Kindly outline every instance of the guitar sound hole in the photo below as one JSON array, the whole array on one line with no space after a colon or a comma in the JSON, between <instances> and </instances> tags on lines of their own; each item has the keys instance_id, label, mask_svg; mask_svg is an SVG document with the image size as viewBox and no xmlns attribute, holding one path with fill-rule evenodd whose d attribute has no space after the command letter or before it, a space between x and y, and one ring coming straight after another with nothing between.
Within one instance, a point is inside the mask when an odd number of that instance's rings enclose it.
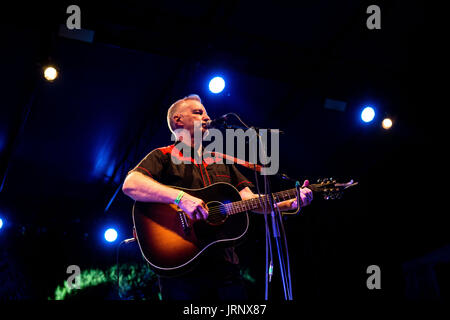
<instances>
[{"instance_id":1,"label":"guitar sound hole","mask_svg":"<svg viewBox=\"0 0 450 320\"><path fill-rule=\"evenodd\" d=\"M211 225L219 225L224 223L227 218L227 214L225 208L223 204L217 201L211 201L213 202L208 202L207 205L209 209L209 214L207 219L206 222Z\"/></svg>"}]
</instances>

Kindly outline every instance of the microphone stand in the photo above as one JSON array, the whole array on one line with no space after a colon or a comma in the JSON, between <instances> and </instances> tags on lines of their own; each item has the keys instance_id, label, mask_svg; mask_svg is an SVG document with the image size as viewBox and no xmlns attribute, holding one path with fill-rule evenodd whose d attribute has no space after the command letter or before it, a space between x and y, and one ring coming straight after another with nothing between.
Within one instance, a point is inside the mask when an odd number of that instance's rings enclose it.
<instances>
[{"instance_id":1,"label":"microphone stand","mask_svg":"<svg viewBox=\"0 0 450 320\"><path fill-rule=\"evenodd\" d=\"M283 286L285 300L293 300L292 291L290 269L288 249L286 236L284 231L284 227L282 219L282 215L276 203L280 201L274 198L271 189L270 181L266 175L264 175L265 189L265 193L269 199L271 220L272 224L272 238L276 245L279 265L282 284ZM261 163L267 163L265 148L260 135L258 133L258 137L263 151L264 161ZM274 271L269 269L269 279ZM270 266L273 266L273 261L272 259ZM299 206L301 202L297 202ZM266 208L265 213L266 215L267 210Z\"/></svg>"},{"instance_id":2,"label":"microphone stand","mask_svg":"<svg viewBox=\"0 0 450 320\"><path fill-rule=\"evenodd\" d=\"M273 271L272 240L275 242L277 250L278 259L285 300L293 300L292 293L291 279L289 258L287 242L282 219L282 215L277 205L271 190L270 182L267 175L263 174L266 198L268 198L270 206L270 212L272 227L272 239L270 236L270 230L267 217L269 211L267 207L266 202L261 200L261 194L259 187L256 171L255 170L255 175L261 207L264 208L265 225L266 233L266 253L265 300L268 300L268 291ZM259 133L256 134L260 143L264 160L262 163L268 163L264 144ZM252 128L257 132L257 128L248 126L242 121L238 115L231 113L248 129ZM296 184L297 190L297 200L298 206L300 206L299 191L300 193L298 181ZM277 175L290 180L290 178L282 174ZM231 128L231 125L225 124L226 128ZM283 247L286 254L286 258L284 254ZM269 261L269 254L270 256L270 264ZM237 126L233 126L235 129Z\"/></svg>"}]
</instances>

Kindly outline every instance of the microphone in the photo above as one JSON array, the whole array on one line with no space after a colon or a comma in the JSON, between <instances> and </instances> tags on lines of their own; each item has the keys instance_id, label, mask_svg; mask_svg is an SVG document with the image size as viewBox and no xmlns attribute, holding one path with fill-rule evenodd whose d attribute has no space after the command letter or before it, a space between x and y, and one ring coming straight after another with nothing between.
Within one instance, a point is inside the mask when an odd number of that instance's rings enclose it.
<instances>
[{"instance_id":1,"label":"microphone","mask_svg":"<svg viewBox=\"0 0 450 320\"><path fill-rule=\"evenodd\" d=\"M246 126L238 125L232 125L228 124L227 120L229 119L229 115L236 115L232 113L227 113L227 114L220 116L220 117L213 120L210 120L206 122L206 127L209 128L219 128L240 129L253 129L257 131L262 129L263 128L252 126L253 127L248 127L243 123ZM277 129L265 129L263 130L267 130L271 132L277 132L281 134L285 133L284 132L284 131Z\"/></svg>"},{"instance_id":2,"label":"microphone","mask_svg":"<svg viewBox=\"0 0 450 320\"><path fill-rule=\"evenodd\" d=\"M207 128L213 128L222 127L225 125L226 125L228 118L228 114L226 114L216 119L207 121L206 124Z\"/></svg>"}]
</instances>

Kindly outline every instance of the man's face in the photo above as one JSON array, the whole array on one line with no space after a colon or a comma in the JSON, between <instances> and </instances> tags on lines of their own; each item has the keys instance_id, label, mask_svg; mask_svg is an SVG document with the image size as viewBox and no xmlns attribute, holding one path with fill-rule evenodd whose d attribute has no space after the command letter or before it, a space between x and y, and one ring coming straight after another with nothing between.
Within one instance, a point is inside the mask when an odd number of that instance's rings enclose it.
<instances>
[{"instance_id":1,"label":"man's face","mask_svg":"<svg viewBox=\"0 0 450 320\"><path fill-rule=\"evenodd\" d=\"M202 132L202 136L207 131L206 122L210 120L204 107L199 101L195 100L186 100L180 108L178 113L179 117L178 124L183 128L189 132L192 138L194 137L194 130L201 128Z\"/></svg>"}]
</instances>

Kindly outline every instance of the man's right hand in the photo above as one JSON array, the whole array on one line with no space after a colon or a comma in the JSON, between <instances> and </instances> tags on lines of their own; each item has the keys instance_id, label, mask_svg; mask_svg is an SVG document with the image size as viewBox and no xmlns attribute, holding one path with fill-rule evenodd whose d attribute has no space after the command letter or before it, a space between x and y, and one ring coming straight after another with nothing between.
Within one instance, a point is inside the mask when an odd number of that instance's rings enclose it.
<instances>
[{"instance_id":1,"label":"man's right hand","mask_svg":"<svg viewBox=\"0 0 450 320\"><path fill-rule=\"evenodd\" d=\"M186 192L182 197L180 201L178 206L187 214L190 219L195 220L207 219L208 215L208 208L206 204L203 200L190 195Z\"/></svg>"}]
</instances>

